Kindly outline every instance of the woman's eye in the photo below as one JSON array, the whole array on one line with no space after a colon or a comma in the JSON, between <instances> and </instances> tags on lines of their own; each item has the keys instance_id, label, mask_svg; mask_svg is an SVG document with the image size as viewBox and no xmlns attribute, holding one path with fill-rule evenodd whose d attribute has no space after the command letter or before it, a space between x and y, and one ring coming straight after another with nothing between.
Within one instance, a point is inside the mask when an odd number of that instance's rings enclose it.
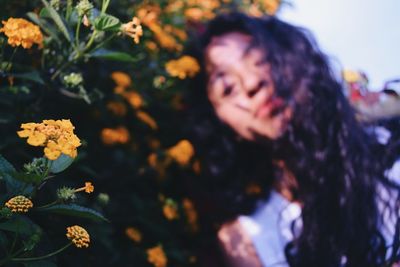
<instances>
[{"instance_id":1,"label":"woman's eye","mask_svg":"<svg viewBox=\"0 0 400 267\"><path fill-rule=\"evenodd\" d=\"M262 88L270 86L269 85L269 81L265 80L261 80L258 85L258 88Z\"/></svg>"},{"instance_id":2,"label":"woman's eye","mask_svg":"<svg viewBox=\"0 0 400 267\"><path fill-rule=\"evenodd\" d=\"M232 94L233 90L234 89L232 85L230 85L225 87L224 86L223 95L224 96L228 96Z\"/></svg>"}]
</instances>

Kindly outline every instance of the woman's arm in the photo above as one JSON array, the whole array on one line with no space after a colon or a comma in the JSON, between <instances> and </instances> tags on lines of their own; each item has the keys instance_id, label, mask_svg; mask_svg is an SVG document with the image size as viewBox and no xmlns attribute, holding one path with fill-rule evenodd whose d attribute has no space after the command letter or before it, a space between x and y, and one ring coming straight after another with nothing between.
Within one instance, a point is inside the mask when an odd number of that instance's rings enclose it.
<instances>
[{"instance_id":1,"label":"woman's arm","mask_svg":"<svg viewBox=\"0 0 400 267\"><path fill-rule=\"evenodd\" d=\"M235 267L262 267L262 265L255 249L252 243L251 239L241 225L238 219L231 222L223 224L221 228L218 232L218 239L220 243L226 261L228 266Z\"/></svg>"}]
</instances>

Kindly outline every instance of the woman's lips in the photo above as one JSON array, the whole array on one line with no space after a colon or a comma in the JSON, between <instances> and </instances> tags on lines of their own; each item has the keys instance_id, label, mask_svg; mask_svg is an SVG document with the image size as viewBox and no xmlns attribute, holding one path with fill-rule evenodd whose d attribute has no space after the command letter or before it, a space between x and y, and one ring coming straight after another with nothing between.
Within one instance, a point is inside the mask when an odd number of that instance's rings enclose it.
<instances>
[{"instance_id":1,"label":"woman's lips","mask_svg":"<svg viewBox=\"0 0 400 267\"><path fill-rule=\"evenodd\" d=\"M255 114L255 116L256 118L273 117L282 111L285 105L284 100L281 98L274 97L266 102L260 106Z\"/></svg>"}]
</instances>

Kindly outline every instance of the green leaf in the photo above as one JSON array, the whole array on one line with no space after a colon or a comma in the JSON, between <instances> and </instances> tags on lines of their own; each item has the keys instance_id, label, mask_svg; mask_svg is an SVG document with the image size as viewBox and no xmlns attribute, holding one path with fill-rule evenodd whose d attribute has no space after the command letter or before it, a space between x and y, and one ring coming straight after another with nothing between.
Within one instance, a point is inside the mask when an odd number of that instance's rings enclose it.
<instances>
[{"instance_id":1,"label":"green leaf","mask_svg":"<svg viewBox=\"0 0 400 267\"><path fill-rule=\"evenodd\" d=\"M44 82L37 71L33 71L31 72L24 73L18 74L10 74L13 76L17 78L25 79L26 80L30 80L38 83L42 85L46 84Z\"/></svg>"},{"instance_id":2,"label":"green leaf","mask_svg":"<svg viewBox=\"0 0 400 267\"><path fill-rule=\"evenodd\" d=\"M54 173L59 173L63 171L67 168L73 163L74 159L71 157L67 155L63 154L61 154L61 156L55 160L50 162L50 172L56 174Z\"/></svg>"},{"instance_id":3,"label":"green leaf","mask_svg":"<svg viewBox=\"0 0 400 267\"><path fill-rule=\"evenodd\" d=\"M71 34L63 20L55 9L45 0L41 0L42 2L45 6L50 16L55 23L59 29L63 34L67 40L71 43L73 43L73 38Z\"/></svg>"},{"instance_id":4,"label":"green leaf","mask_svg":"<svg viewBox=\"0 0 400 267\"><path fill-rule=\"evenodd\" d=\"M96 221L103 221L110 222L103 215L96 211L92 209L84 207L74 204L61 204L57 205L54 205L49 207L39 208L36 210L42 211L46 211L61 214L77 217L89 219Z\"/></svg>"},{"instance_id":5,"label":"green leaf","mask_svg":"<svg viewBox=\"0 0 400 267\"><path fill-rule=\"evenodd\" d=\"M27 267L56 267L58 266L54 263L50 261L42 260L38 261L33 261L23 262L24 266Z\"/></svg>"},{"instance_id":6,"label":"green leaf","mask_svg":"<svg viewBox=\"0 0 400 267\"><path fill-rule=\"evenodd\" d=\"M7 173L11 173L16 172L16 170L0 153L0 172Z\"/></svg>"},{"instance_id":7,"label":"green leaf","mask_svg":"<svg viewBox=\"0 0 400 267\"><path fill-rule=\"evenodd\" d=\"M39 17L46 18L51 18L51 16L48 8L44 7L46 8L43 8L41 9L39 15L41 16Z\"/></svg>"},{"instance_id":8,"label":"green leaf","mask_svg":"<svg viewBox=\"0 0 400 267\"><path fill-rule=\"evenodd\" d=\"M57 33L55 29L46 23L45 23L40 19L36 13L32 12L28 12L27 15L29 18L31 20L36 24L40 26L50 37L58 43L61 44L61 41L57 35ZM43 10L45 9L44 7Z\"/></svg>"},{"instance_id":9,"label":"green leaf","mask_svg":"<svg viewBox=\"0 0 400 267\"><path fill-rule=\"evenodd\" d=\"M32 173L26 173L18 172L13 174L13 177L18 180L26 183L30 183L39 184L42 180L43 177L39 175Z\"/></svg>"},{"instance_id":10,"label":"green leaf","mask_svg":"<svg viewBox=\"0 0 400 267\"><path fill-rule=\"evenodd\" d=\"M104 14L102 14L95 19L94 24L95 29L99 31L119 31L121 24L121 23L118 18L115 17L110 15Z\"/></svg>"},{"instance_id":11,"label":"green leaf","mask_svg":"<svg viewBox=\"0 0 400 267\"><path fill-rule=\"evenodd\" d=\"M13 218L5 222L1 223L0 224L0 230L1 230L23 234L29 235L41 233L42 231L39 226L34 223L26 217L21 215L15 215Z\"/></svg>"},{"instance_id":12,"label":"green leaf","mask_svg":"<svg viewBox=\"0 0 400 267\"><path fill-rule=\"evenodd\" d=\"M93 57L109 60L127 62L135 62L139 60L133 57L129 54L122 52L114 51L103 49L99 49L90 55Z\"/></svg>"},{"instance_id":13,"label":"green leaf","mask_svg":"<svg viewBox=\"0 0 400 267\"><path fill-rule=\"evenodd\" d=\"M3 248L7 247L9 242L6 235L2 232L0 232L0 244Z\"/></svg>"},{"instance_id":14,"label":"green leaf","mask_svg":"<svg viewBox=\"0 0 400 267\"><path fill-rule=\"evenodd\" d=\"M29 194L32 190L32 186L26 186L26 184L22 182L15 178L15 174L17 174L18 173L14 167L1 155L0 156L0 180L4 180L6 184L8 193L13 195L14 194L20 193Z\"/></svg>"}]
</instances>

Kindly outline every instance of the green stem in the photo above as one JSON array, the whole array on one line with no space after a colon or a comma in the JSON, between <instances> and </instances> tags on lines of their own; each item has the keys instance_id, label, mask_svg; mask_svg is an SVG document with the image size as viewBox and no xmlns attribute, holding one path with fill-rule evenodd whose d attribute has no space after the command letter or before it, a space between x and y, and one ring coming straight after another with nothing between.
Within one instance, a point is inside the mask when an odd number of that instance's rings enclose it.
<instances>
[{"instance_id":1,"label":"green stem","mask_svg":"<svg viewBox=\"0 0 400 267\"><path fill-rule=\"evenodd\" d=\"M59 74L60 76L60 74L63 70L74 62L73 59L72 61L68 61L61 66L51 77L51 80L55 80L55 77L56 79Z\"/></svg>"},{"instance_id":2,"label":"green stem","mask_svg":"<svg viewBox=\"0 0 400 267\"><path fill-rule=\"evenodd\" d=\"M68 247L72 245L72 241L65 246L53 252L43 256L38 257L24 258L16 258L10 259L13 261L33 261L45 259L56 255L61 252L68 248Z\"/></svg>"},{"instance_id":3,"label":"green stem","mask_svg":"<svg viewBox=\"0 0 400 267\"><path fill-rule=\"evenodd\" d=\"M110 0L103 0L102 3L102 7L101 14L105 14L106 11L110 2Z\"/></svg>"},{"instance_id":4,"label":"green stem","mask_svg":"<svg viewBox=\"0 0 400 267\"><path fill-rule=\"evenodd\" d=\"M76 49L79 49L79 39L80 29L82 22L82 17L79 17L76 28L75 38L76 44Z\"/></svg>"},{"instance_id":5,"label":"green stem","mask_svg":"<svg viewBox=\"0 0 400 267\"><path fill-rule=\"evenodd\" d=\"M44 209L57 204L59 203L59 200L56 200L48 204L35 208L35 210L39 210L40 211L42 209Z\"/></svg>"},{"instance_id":6,"label":"green stem","mask_svg":"<svg viewBox=\"0 0 400 267\"><path fill-rule=\"evenodd\" d=\"M7 72L9 67L10 67L10 63L11 64L14 57L18 48L18 47L19 46L15 47L9 60L7 63L6 67L4 69L5 72Z\"/></svg>"},{"instance_id":7,"label":"green stem","mask_svg":"<svg viewBox=\"0 0 400 267\"><path fill-rule=\"evenodd\" d=\"M113 33L113 34L109 36L109 37L99 44L90 50L90 52L91 52L95 51L103 46L114 38L117 34L118 33Z\"/></svg>"},{"instance_id":8,"label":"green stem","mask_svg":"<svg viewBox=\"0 0 400 267\"><path fill-rule=\"evenodd\" d=\"M16 232L14 236L12 244L10 250L8 254L13 254L13 251L15 247L17 240L18 236L18 232Z\"/></svg>"},{"instance_id":9,"label":"green stem","mask_svg":"<svg viewBox=\"0 0 400 267\"><path fill-rule=\"evenodd\" d=\"M4 55L5 48L6 46L6 42L7 44L6 40L3 40L1 53L0 58L1 59L3 59Z\"/></svg>"},{"instance_id":10,"label":"green stem","mask_svg":"<svg viewBox=\"0 0 400 267\"><path fill-rule=\"evenodd\" d=\"M72 0L68 0L67 2L66 15L66 19L68 22L72 13L72 6L73 2Z\"/></svg>"},{"instance_id":11,"label":"green stem","mask_svg":"<svg viewBox=\"0 0 400 267\"><path fill-rule=\"evenodd\" d=\"M20 249L16 252L14 254L10 255L5 258L1 260L0 261L0 266L2 266L11 260L12 260L12 258L16 256L25 250L23 249L25 248L22 248Z\"/></svg>"},{"instance_id":12,"label":"green stem","mask_svg":"<svg viewBox=\"0 0 400 267\"><path fill-rule=\"evenodd\" d=\"M97 34L97 32L98 31L94 30L90 38L83 51L84 52L86 52L90 47L92 45Z\"/></svg>"}]
</instances>

